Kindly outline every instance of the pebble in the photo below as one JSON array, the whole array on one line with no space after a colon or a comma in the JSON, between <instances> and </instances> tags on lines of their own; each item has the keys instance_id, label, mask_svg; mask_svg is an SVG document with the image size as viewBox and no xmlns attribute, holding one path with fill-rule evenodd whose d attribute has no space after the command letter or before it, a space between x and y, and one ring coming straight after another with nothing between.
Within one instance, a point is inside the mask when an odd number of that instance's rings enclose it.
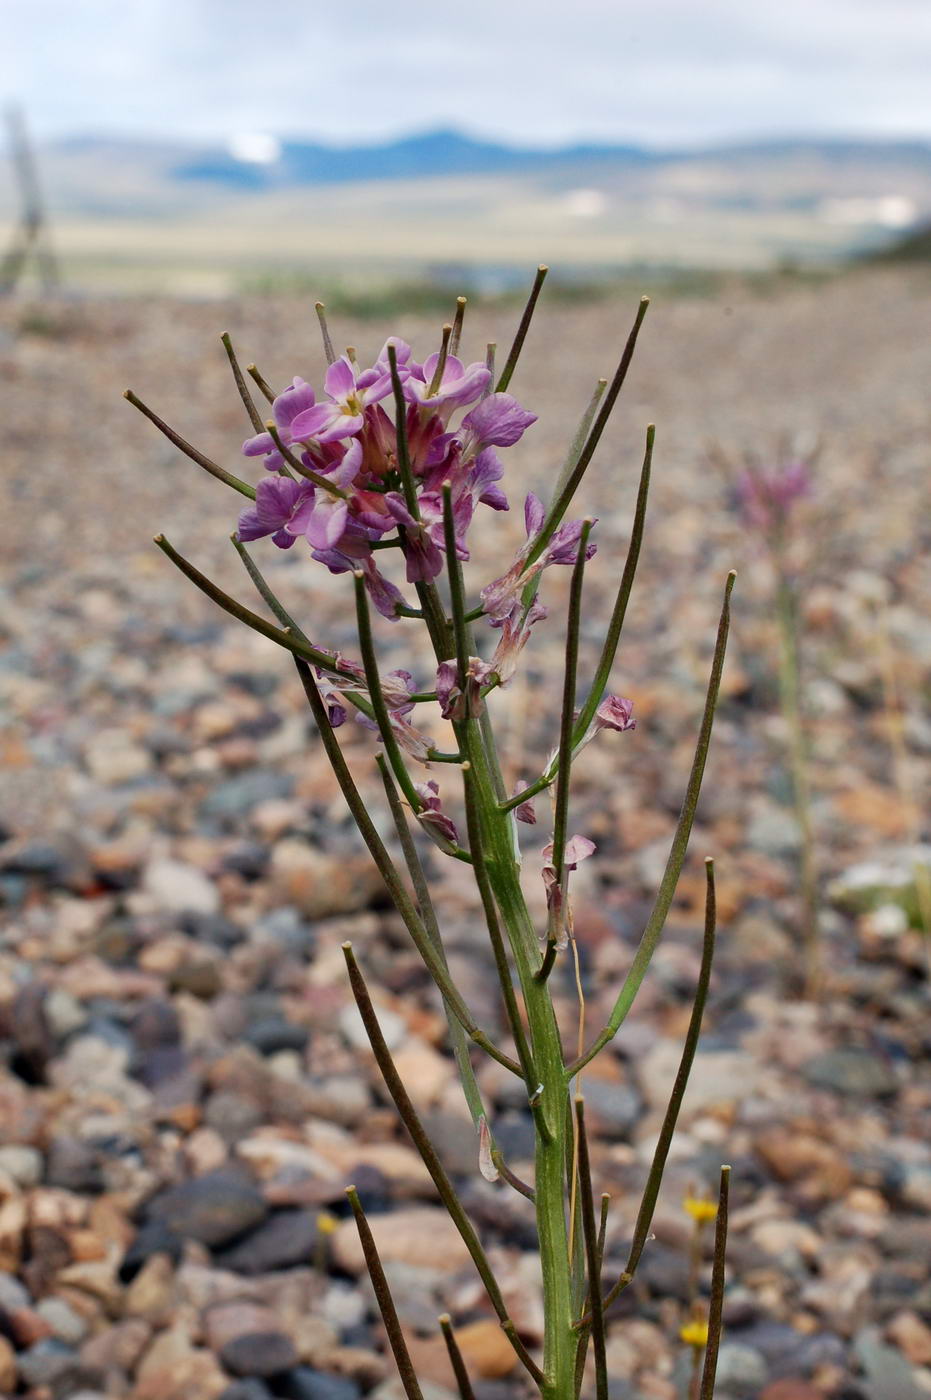
<instances>
[{"instance_id":1,"label":"pebble","mask_svg":"<svg viewBox=\"0 0 931 1400\"><path fill-rule=\"evenodd\" d=\"M470 1259L469 1253L453 1222L441 1208L414 1207L394 1211L390 1214L374 1214L369 1216L369 1223L380 1256L385 1263L395 1261L440 1273L451 1273L466 1265ZM365 1268L365 1261L354 1220L348 1219L340 1223L332 1237L333 1256L338 1264L348 1272L359 1275Z\"/></svg>"},{"instance_id":2,"label":"pebble","mask_svg":"<svg viewBox=\"0 0 931 1400\"><path fill-rule=\"evenodd\" d=\"M807 1080L816 1087L823 1088L854 1097L886 1097L896 1093L897 1079L887 1062L871 1052L857 1047L842 1047L817 1056L803 1064L802 1072Z\"/></svg>"},{"instance_id":3,"label":"pebble","mask_svg":"<svg viewBox=\"0 0 931 1400\"><path fill-rule=\"evenodd\" d=\"M254 1229L240 1242L218 1252L215 1257L219 1267L246 1275L255 1275L312 1264L318 1252L320 1237L315 1211L298 1209L277 1211Z\"/></svg>"},{"instance_id":4,"label":"pebble","mask_svg":"<svg viewBox=\"0 0 931 1400\"><path fill-rule=\"evenodd\" d=\"M281 1394L288 1400L361 1400L362 1391L357 1383L347 1377L330 1374L303 1366L293 1369L281 1382Z\"/></svg>"},{"instance_id":5,"label":"pebble","mask_svg":"<svg viewBox=\"0 0 931 1400\"><path fill-rule=\"evenodd\" d=\"M7 1337L0 1334L0 1392L11 1396L17 1387L17 1359L14 1349Z\"/></svg>"},{"instance_id":6,"label":"pebble","mask_svg":"<svg viewBox=\"0 0 931 1400\"><path fill-rule=\"evenodd\" d=\"M150 863L144 871L142 884L144 889L158 907L167 911L180 913L187 911L210 915L218 913L220 908L220 898L218 889L201 870L179 861L167 859L159 859Z\"/></svg>"},{"instance_id":7,"label":"pebble","mask_svg":"<svg viewBox=\"0 0 931 1400\"><path fill-rule=\"evenodd\" d=\"M209 1309L206 1319L206 1333L211 1346L229 1372L237 1376L273 1376L289 1370L297 1365L299 1360L293 1342L280 1328L274 1312L259 1305L245 1302L233 1302Z\"/></svg>"},{"instance_id":8,"label":"pebble","mask_svg":"<svg viewBox=\"0 0 931 1400\"><path fill-rule=\"evenodd\" d=\"M0 1173L4 1173L21 1187L33 1187L41 1180L43 1169L43 1155L36 1148L24 1146L9 1145L0 1147Z\"/></svg>"},{"instance_id":9,"label":"pebble","mask_svg":"<svg viewBox=\"0 0 931 1400\"><path fill-rule=\"evenodd\" d=\"M716 1389L733 1396L736 1400L755 1396L767 1379L767 1364L758 1351L741 1343L724 1341L719 1349L716 1376Z\"/></svg>"},{"instance_id":10,"label":"pebble","mask_svg":"<svg viewBox=\"0 0 931 1400\"><path fill-rule=\"evenodd\" d=\"M268 1209L262 1196L255 1186L240 1173L226 1168L221 1168L169 1189L149 1204L149 1213L171 1232L214 1248L222 1246L264 1221Z\"/></svg>"}]
</instances>

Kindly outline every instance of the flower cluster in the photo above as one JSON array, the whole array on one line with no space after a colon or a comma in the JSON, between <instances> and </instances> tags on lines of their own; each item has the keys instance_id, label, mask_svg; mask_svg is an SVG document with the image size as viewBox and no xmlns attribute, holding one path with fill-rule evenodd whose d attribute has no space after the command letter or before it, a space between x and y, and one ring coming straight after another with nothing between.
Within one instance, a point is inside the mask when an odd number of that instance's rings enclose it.
<instances>
[{"instance_id":1,"label":"flower cluster","mask_svg":"<svg viewBox=\"0 0 931 1400\"><path fill-rule=\"evenodd\" d=\"M737 502L745 524L767 535L783 530L795 502L810 494L812 485L810 469L805 462L796 460L785 463L767 471L747 468L741 473L736 486Z\"/></svg>"},{"instance_id":2,"label":"flower cluster","mask_svg":"<svg viewBox=\"0 0 931 1400\"><path fill-rule=\"evenodd\" d=\"M403 539L408 582L430 581L442 571L444 546L443 488L450 487L458 556L468 558L465 536L478 504L505 511L509 504L498 483L503 470L495 448L513 445L536 419L509 394L492 392L490 369L480 362L465 366L454 354L434 355L417 364L407 343L394 337L385 343L373 366L362 371L349 352L330 365L325 378L325 398L318 403L312 386L299 377L273 401L274 428L244 442L244 455L263 458L269 475L259 483L255 503L239 517L239 538L245 542L269 535L278 547L288 548L304 537L316 558L335 573L361 569L372 601L384 617L398 617L403 601L400 591L377 569L372 549L399 530ZM395 421L383 407L394 387L388 348L392 348L405 408L404 429L415 499L405 494ZM455 427L451 420L462 409L468 410Z\"/></svg>"}]
</instances>

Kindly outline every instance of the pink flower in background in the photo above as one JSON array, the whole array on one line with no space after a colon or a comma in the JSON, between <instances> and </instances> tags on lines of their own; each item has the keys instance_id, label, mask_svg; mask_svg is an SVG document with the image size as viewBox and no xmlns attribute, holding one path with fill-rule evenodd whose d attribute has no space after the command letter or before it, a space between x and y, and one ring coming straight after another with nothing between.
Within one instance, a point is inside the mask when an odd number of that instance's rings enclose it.
<instances>
[{"instance_id":1,"label":"pink flower in background","mask_svg":"<svg viewBox=\"0 0 931 1400\"><path fill-rule=\"evenodd\" d=\"M766 471L747 468L738 479L736 489L739 508L746 524L764 533L770 533L784 528L795 502L811 494L812 482L810 469L805 462L796 459Z\"/></svg>"}]
</instances>

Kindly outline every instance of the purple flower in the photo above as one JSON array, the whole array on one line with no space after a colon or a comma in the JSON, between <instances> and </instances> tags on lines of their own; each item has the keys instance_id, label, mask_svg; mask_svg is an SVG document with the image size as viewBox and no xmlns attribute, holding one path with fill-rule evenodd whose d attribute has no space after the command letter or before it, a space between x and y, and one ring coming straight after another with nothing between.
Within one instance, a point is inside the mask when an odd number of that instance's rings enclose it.
<instances>
[{"instance_id":1,"label":"purple flower","mask_svg":"<svg viewBox=\"0 0 931 1400\"><path fill-rule=\"evenodd\" d=\"M738 503L746 524L765 533L783 528L796 501L810 494L812 483L809 466L800 460L782 464L769 472L748 469L738 478L736 490Z\"/></svg>"},{"instance_id":2,"label":"purple flower","mask_svg":"<svg viewBox=\"0 0 931 1400\"><path fill-rule=\"evenodd\" d=\"M563 881L559 877L559 873L552 862L553 852L553 842L548 843L543 850L544 865L542 871L551 928L558 936L558 946L564 947L566 928L564 918L565 892L564 887L569 873L576 870L578 865L596 851L595 843L583 836L574 835L565 843Z\"/></svg>"},{"instance_id":3,"label":"purple flower","mask_svg":"<svg viewBox=\"0 0 931 1400\"><path fill-rule=\"evenodd\" d=\"M295 417L315 404L314 388L299 377L295 377L290 385L275 398L272 405L272 412L278 433L285 446L290 446L295 439L292 435L292 424ZM278 471L285 461L267 430L247 440L242 445L243 454L250 457L265 456L266 469Z\"/></svg>"},{"instance_id":4,"label":"purple flower","mask_svg":"<svg viewBox=\"0 0 931 1400\"><path fill-rule=\"evenodd\" d=\"M331 402L318 404L298 414L291 423L291 431L295 439L313 438L324 443L355 436L362 430L365 422L365 409L385 398L391 389L391 378L386 364L377 363L373 368L360 372L354 362L345 355L328 367L324 386Z\"/></svg>"},{"instance_id":5,"label":"purple flower","mask_svg":"<svg viewBox=\"0 0 931 1400\"><path fill-rule=\"evenodd\" d=\"M632 717L633 701L614 694L609 694L603 698L596 710L594 720L594 727L596 731L606 728L622 732L636 728L636 720Z\"/></svg>"},{"instance_id":6,"label":"purple flower","mask_svg":"<svg viewBox=\"0 0 931 1400\"><path fill-rule=\"evenodd\" d=\"M309 483L279 476L268 476L258 482L255 503L240 514L238 525L238 539L245 542L271 535L274 543L284 549L289 548L295 543L296 533L289 528L295 515L302 510L307 499L313 497L314 489Z\"/></svg>"},{"instance_id":7,"label":"purple flower","mask_svg":"<svg viewBox=\"0 0 931 1400\"><path fill-rule=\"evenodd\" d=\"M525 587L547 567L552 564L570 565L576 562L584 520L565 522L556 529L546 547L534 564L528 566L526 562L545 521L545 509L536 494L529 493L525 502L525 525L528 538L509 570L482 590L481 595L485 613L494 625L500 625L520 604L520 599ZM590 559L596 551L597 545L590 539L586 547L586 559Z\"/></svg>"},{"instance_id":8,"label":"purple flower","mask_svg":"<svg viewBox=\"0 0 931 1400\"><path fill-rule=\"evenodd\" d=\"M485 705L480 691L492 676L492 667L477 657L468 657L464 692L460 689L457 678L458 666L455 661L443 661L438 668L436 676L436 693L443 717L457 721L467 718L479 718Z\"/></svg>"},{"instance_id":9,"label":"purple flower","mask_svg":"<svg viewBox=\"0 0 931 1400\"><path fill-rule=\"evenodd\" d=\"M526 430L537 420L537 416L524 410L513 396L505 393L494 393L483 399L465 418L462 425L482 447L491 446L511 446L517 442Z\"/></svg>"},{"instance_id":10,"label":"purple flower","mask_svg":"<svg viewBox=\"0 0 931 1400\"><path fill-rule=\"evenodd\" d=\"M532 798L518 805L514 810L515 818L522 823L529 825L536 825L537 819ZM528 787L527 783L521 780L515 786L514 796Z\"/></svg>"},{"instance_id":11,"label":"purple flower","mask_svg":"<svg viewBox=\"0 0 931 1400\"><path fill-rule=\"evenodd\" d=\"M438 785L432 780L424 784L415 785L415 789L424 803L424 809L417 814L417 820L425 831L438 846L448 853L457 849L459 845L459 836L455 823L442 811Z\"/></svg>"},{"instance_id":12,"label":"purple flower","mask_svg":"<svg viewBox=\"0 0 931 1400\"><path fill-rule=\"evenodd\" d=\"M349 518L349 502L346 497L329 493L322 488L315 488L302 502L289 524L289 528L294 535L304 535L313 548L322 550L337 549L345 534ZM362 444L354 440L347 447L339 465L327 474L327 479L343 492L351 485L358 473L362 460Z\"/></svg>"},{"instance_id":13,"label":"purple flower","mask_svg":"<svg viewBox=\"0 0 931 1400\"><path fill-rule=\"evenodd\" d=\"M548 609L535 599L528 609L517 607L499 623L501 635L491 662L491 669L497 675L502 686L507 685L516 672L519 657L528 640L533 626L548 616Z\"/></svg>"},{"instance_id":14,"label":"purple flower","mask_svg":"<svg viewBox=\"0 0 931 1400\"><path fill-rule=\"evenodd\" d=\"M423 408L436 410L445 419L455 408L462 407L478 399L487 386L490 379L490 371L484 364L476 362L466 368L457 357L450 355L446 358L438 387L433 393L429 392L439 361L439 355L435 353L427 358L423 365L413 365L404 386L405 395L409 401Z\"/></svg>"}]
</instances>

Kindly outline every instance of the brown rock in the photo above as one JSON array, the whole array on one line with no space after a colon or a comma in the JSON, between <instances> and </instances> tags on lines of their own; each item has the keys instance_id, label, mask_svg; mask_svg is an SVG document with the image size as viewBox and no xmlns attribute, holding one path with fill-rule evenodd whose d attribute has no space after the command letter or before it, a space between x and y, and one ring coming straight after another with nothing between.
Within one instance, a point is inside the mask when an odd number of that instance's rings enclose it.
<instances>
[{"instance_id":1,"label":"brown rock","mask_svg":"<svg viewBox=\"0 0 931 1400\"><path fill-rule=\"evenodd\" d=\"M111 1259L102 1261L90 1261L71 1264L58 1274L58 1283L83 1291L100 1300L111 1315L118 1313L122 1299L122 1287L115 1275L115 1261Z\"/></svg>"},{"instance_id":2,"label":"brown rock","mask_svg":"<svg viewBox=\"0 0 931 1400\"><path fill-rule=\"evenodd\" d=\"M453 1272L466 1265L471 1257L452 1220L439 1208L424 1207L395 1211L390 1214L369 1216L369 1223L382 1261L406 1263L417 1267L446 1273ZM340 1266L354 1274L363 1273L365 1262L354 1219L341 1221L332 1238L333 1257Z\"/></svg>"},{"instance_id":3,"label":"brown rock","mask_svg":"<svg viewBox=\"0 0 931 1400\"><path fill-rule=\"evenodd\" d=\"M19 1349L27 1349L39 1341L51 1335L53 1330L49 1323L42 1315L30 1308L20 1308L9 1314L9 1324L11 1333Z\"/></svg>"},{"instance_id":4,"label":"brown rock","mask_svg":"<svg viewBox=\"0 0 931 1400\"><path fill-rule=\"evenodd\" d=\"M910 1310L903 1310L895 1315L890 1321L886 1329L888 1338L899 1348L913 1365L925 1366L931 1364L931 1330L916 1313Z\"/></svg>"},{"instance_id":5,"label":"brown rock","mask_svg":"<svg viewBox=\"0 0 931 1400\"><path fill-rule=\"evenodd\" d=\"M169 1325L176 1302L176 1290L173 1262L167 1254L155 1253L148 1259L127 1289L124 1306L127 1316L141 1318L156 1328Z\"/></svg>"},{"instance_id":6,"label":"brown rock","mask_svg":"<svg viewBox=\"0 0 931 1400\"><path fill-rule=\"evenodd\" d=\"M306 841L295 838L284 838L273 848L271 864L271 881L276 894L296 906L303 913L313 919L364 909L382 887L381 878L369 860L352 855L332 856L309 845Z\"/></svg>"},{"instance_id":7,"label":"brown rock","mask_svg":"<svg viewBox=\"0 0 931 1400\"><path fill-rule=\"evenodd\" d=\"M0 1333L0 1393L11 1395L15 1392L17 1383L17 1369L15 1352L9 1340Z\"/></svg>"},{"instance_id":8,"label":"brown rock","mask_svg":"<svg viewBox=\"0 0 931 1400\"><path fill-rule=\"evenodd\" d=\"M798 1378L782 1378L768 1384L760 1393L759 1400L824 1400L824 1393L805 1380Z\"/></svg>"},{"instance_id":9,"label":"brown rock","mask_svg":"<svg viewBox=\"0 0 931 1400\"><path fill-rule=\"evenodd\" d=\"M836 1199L849 1189L852 1178L851 1169L836 1148L809 1132L797 1130L790 1125L781 1125L767 1130L758 1136L754 1144L756 1150L776 1177L783 1182L803 1182L806 1196L811 1199Z\"/></svg>"},{"instance_id":10,"label":"brown rock","mask_svg":"<svg viewBox=\"0 0 931 1400\"><path fill-rule=\"evenodd\" d=\"M510 1375L518 1358L498 1322L488 1319L469 1324L456 1330L456 1336L468 1369L473 1374L484 1379L498 1379Z\"/></svg>"},{"instance_id":11,"label":"brown rock","mask_svg":"<svg viewBox=\"0 0 931 1400\"><path fill-rule=\"evenodd\" d=\"M138 1318L131 1318L109 1328L86 1341L81 1350L81 1362L90 1368L106 1372L113 1369L129 1375L133 1372L152 1335L152 1330L148 1323Z\"/></svg>"},{"instance_id":12,"label":"brown rock","mask_svg":"<svg viewBox=\"0 0 931 1400\"><path fill-rule=\"evenodd\" d=\"M162 1366L150 1366L143 1377L141 1372L135 1388L130 1392L129 1400L192 1400L193 1395L199 1400L216 1400L228 1386L229 1378L223 1371L215 1357L205 1349L191 1347L189 1343L187 1349ZM143 1361L143 1366L157 1345L157 1340Z\"/></svg>"}]
</instances>

